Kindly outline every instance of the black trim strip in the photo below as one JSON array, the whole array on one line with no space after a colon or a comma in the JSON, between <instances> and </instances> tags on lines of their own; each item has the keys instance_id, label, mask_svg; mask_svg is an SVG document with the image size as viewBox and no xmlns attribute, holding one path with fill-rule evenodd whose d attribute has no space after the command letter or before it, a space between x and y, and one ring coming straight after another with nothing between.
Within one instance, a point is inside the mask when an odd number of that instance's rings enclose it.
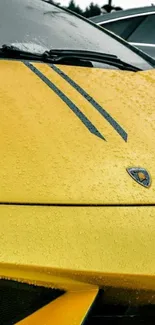
<instances>
[{"instance_id":1,"label":"black trim strip","mask_svg":"<svg viewBox=\"0 0 155 325\"><path fill-rule=\"evenodd\" d=\"M74 81L67 75L55 65L48 65L57 73L73 87L92 105L109 123L123 139L126 143L127 141L128 136L125 130L114 120L112 116L95 101L91 96Z\"/></svg>"},{"instance_id":2,"label":"black trim strip","mask_svg":"<svg viewBox=\"0 0 155 325\"><path fill-rule=\"evenodd\" d=\"M22 62L34 73L49 87L60 97L81 121L91 133L95 135L103 140L105 140L105 139L102 135L97 129L91 122L68 97L58 88L57 88L55 84L54 84L44 75L34 66L30 63L25 61Z\"/></svg>"},{"instance_id":3,"label":"black trim strip","mask_svg":"<svg viewBox=\"0 0 155 325\"><path fill-rule=\"evenodd\" d=\"M134 203L128 204L123 203L121 204L117 203L111 204L100 204L102 203L96 204L92 203L88 204L82 203L77 204L73 203L74 204L62 203L36 203L16 202L7 202L3 201L5 202L0 202L0 206L4 205L7 206L21 206L44 207L77 207L75 208L84 207L92 208L103 207L101 208L108 207L136 207L155 207L155 204L151 203L146 204L140 203Z\"/></svg>"}]
</instances>

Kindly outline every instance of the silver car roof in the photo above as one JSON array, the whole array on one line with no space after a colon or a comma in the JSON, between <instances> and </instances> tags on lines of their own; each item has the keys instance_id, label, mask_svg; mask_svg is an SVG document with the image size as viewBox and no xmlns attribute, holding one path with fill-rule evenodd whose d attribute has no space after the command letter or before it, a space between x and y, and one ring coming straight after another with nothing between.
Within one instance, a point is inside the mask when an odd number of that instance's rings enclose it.
<instances>
[{"instance_id":1,"label":"silver car roof","mask_svg":"<svg viewBox=\"0 0 155 325\"><path fill-rule=\"evenodd\" d=\"M134 15L138 15L146 13L151 13L155 12L155 6L146 6L148 7L132 8L134 9L121 10L110 13L100 15L89 18L91 21L97 24L98 23L106 22L110 21L114 19L118 19L124 17L124 18L130 16Z\"/></svg>"}]
</instances>

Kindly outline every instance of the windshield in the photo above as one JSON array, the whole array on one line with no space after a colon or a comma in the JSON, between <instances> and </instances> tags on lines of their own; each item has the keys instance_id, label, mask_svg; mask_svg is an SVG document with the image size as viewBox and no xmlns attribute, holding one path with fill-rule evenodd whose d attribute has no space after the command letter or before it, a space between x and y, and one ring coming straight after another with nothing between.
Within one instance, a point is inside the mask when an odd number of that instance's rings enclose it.
<instances>
[{"instance_id":1,"label":"windshield","mask_svg":"<svg viewBox=\"0 0 155 325\"><path fill-rule=\"evenodd\" d=\"M120 59L138 67L142 69L151 69L152 67L145 59L117 40L107 34L103 31L70 13L44 1L38 0L0 0L0 48L4 44L10 45L11 44L22 47L23 45L25 50L36 52L41 52L52 49L76 49L94 51L107 53L117 55Z\"/></svg>"}]
</instances>

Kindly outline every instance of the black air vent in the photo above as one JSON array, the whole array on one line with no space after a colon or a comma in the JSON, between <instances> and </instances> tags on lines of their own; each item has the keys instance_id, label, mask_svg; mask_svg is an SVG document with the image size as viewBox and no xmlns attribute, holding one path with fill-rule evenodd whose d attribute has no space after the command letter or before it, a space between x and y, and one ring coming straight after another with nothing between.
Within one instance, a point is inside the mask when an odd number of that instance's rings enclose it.
<instances>
[{"instance_id":1,"label":"black air vent","mask_svg":"<svg viewBox=\"0 0 155 325\"><path fill-rule=\"evenodd\" d=\"M84 323L84 325L155 325L155 305L136 306L116 304L109 304L103 303L104 299L103 301L104 292L101 290L98 295L90 312Z\"/></svg>"},{"instance_id":2,"label":"black air vent","mask_svg":"<svg viewBox=\"0 0 155 325\"><path fill-rule=\"evenodd\" d=\"M30 285L24 284L19 283L14 281L0 280L0 325L12 325L18 322L28 316L34 312L60 296L65 293L63 291Z\"/></svg>"}]
</instances>

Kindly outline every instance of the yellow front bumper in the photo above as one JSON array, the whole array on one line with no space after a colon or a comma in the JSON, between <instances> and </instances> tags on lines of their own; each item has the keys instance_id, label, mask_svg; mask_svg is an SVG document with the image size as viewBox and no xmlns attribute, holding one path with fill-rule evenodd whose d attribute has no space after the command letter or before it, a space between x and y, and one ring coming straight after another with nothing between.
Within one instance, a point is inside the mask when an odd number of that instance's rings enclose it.
<instances>
[{"instance_id":1,"label":"yellow front bumper","mask_svg":"<svg viewBox=\"0 0 155 325\"><path fill-rule=\"evenodd\" d=\"M146 292L139 297L139 303L154 296L155 288L155 254L154 246L155 230L155 207L151 206L135 207L79 207L15 205L0 205L0 277L30 284L40 285L53 288L64 289L66 293L60 297L23 320L18 324L25 325L43 324L66 325L78 325L82 323L96 296L99 288L103 289L110 288L105 292L109 300L109 293L112 297L117 290L115 300L119 300L118 290L126 290L120 297L123 301L127 300L129 289L133 292ZM155 299L151 298L154 304Z\"/></svg>"}]
</instances>

